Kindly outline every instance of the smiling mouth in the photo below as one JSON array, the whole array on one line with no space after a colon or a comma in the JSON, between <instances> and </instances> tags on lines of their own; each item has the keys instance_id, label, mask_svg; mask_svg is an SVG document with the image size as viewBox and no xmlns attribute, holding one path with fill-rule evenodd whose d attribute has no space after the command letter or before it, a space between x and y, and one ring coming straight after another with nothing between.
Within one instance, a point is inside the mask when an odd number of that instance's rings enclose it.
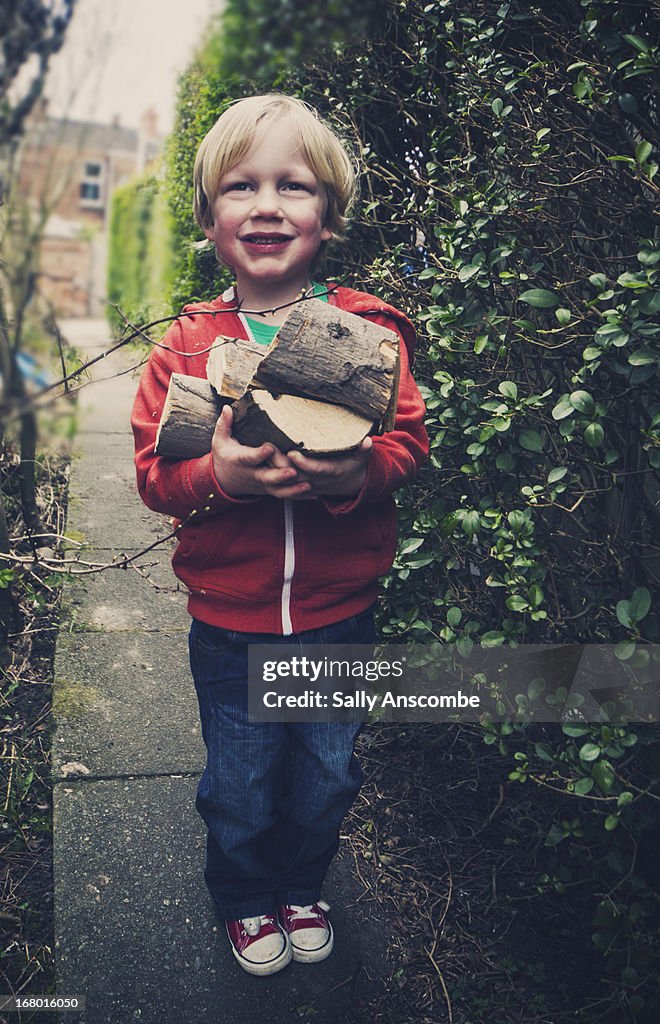
<instances>
[{"instance_id":1,"label":"smiling mouth","mask_svg":"<svg viewBox=\"0 0 660 1024\"><path fill-rule=\"evenodd\" d=\"M280 244L292 240L291 236L287 236L278 234L254 234L242 236L241 241L262 245L271 245Z\"/></svg>"}]
</instances>

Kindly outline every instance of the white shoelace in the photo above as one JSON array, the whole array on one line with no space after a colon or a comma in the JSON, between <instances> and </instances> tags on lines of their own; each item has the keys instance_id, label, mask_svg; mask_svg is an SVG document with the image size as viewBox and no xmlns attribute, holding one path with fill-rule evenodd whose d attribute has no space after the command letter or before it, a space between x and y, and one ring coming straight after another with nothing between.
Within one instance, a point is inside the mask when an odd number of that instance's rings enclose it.
<instances>
[{"instance_id":1,"label":"white shoelace","mask_svg":"<svg viewBox=\"0 0 660 1024\"><path fill-rule=\"evenodd\" d=\"M291 920L296 921L311 917L316 918L320 918L321 915L317 912L313 910L314 905L304 906L290 905L290 910L292 911ZM316 905L326 912L330 910L329 906L324 900L319 900Z\"/></svg>"},{"instance_id":2,"label":"white shoelace","mask_svg":"<svg viewBox=\"0 0 660 1024\"><path fill-rule=\"evenodd\" d=\"M291 905L290 906L292 920L297 921L312 917L319 919L321 915L313 909L315 905L325 912L330 911L330 907L324 900L320 900L314 905L303 906ZM273 919L272 915L262 915L241 919L241 923L247 935L253 937L259 934L262 926L272 923Z\"/></svg>"},{"instance_id":3,"label":"white shoelace","mask_svg":"<svg viewBox=\"0 0 660 1024\"><path fill-rule=\"evenodd\" d=\"M269 915L260 915L262 916L257 916L241 919L241 923L247 935L253 937L259 934L262 926L272 923L273 918Z\"/></svg>"}]
</instances>

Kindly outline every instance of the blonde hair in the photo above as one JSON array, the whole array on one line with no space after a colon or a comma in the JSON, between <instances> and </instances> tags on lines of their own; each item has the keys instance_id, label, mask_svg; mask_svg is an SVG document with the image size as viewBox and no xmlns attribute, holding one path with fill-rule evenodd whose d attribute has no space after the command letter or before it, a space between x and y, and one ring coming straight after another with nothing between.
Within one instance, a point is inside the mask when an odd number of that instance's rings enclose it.
<instances>
[{"instance_id":1,"label":"blonde hair","mask_svg":"<svg viewBox=\"0 0 660 1024\"><path fill-rule=\"evenodd\" d=\"M356 195L357 183L356 166L344 145L310 105L296 98L275 92L234 101L218 119L200 144L195 161L193 176L194 187L193 210L197 222L203 231L213 227L213 206L222 177L246 155L250 148L259 125L285 117L293 124L305 160L325 190L327 202L324 224L337 239L343 236L347 222L346 215Z\"/></svg>"}]
</instances>

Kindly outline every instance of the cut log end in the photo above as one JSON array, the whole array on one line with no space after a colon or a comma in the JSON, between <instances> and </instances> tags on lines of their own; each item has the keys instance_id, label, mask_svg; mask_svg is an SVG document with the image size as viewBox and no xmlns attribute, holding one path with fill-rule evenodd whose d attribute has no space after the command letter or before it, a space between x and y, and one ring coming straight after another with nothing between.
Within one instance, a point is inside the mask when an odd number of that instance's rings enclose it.
<instances>
[{"instance_id":1,"label":"cut log end","mask_svg":"<svg viewBox=\"0 0 660 1024\"><path fill-rule=\"evenodd\" d=\"M296 449L311 455L328 455L344 453L357 448L373 429L373 421L359 414L338 406L290 395L275 396L264 390L251 390L232 406L234 413L233 434L244 445L255 447L268 442L284 452Z\"/></svg>"},{"instance_id":2,"label":"cut log end","mask_svg":"<svg viewBox=\"0 0 660 1024\"><path fill-rule=\"evenodd\" d=\"M207 360L207 377L210 383L219 396L234 400L240 398L246 391L256 372L259 365L269 350L269 346L247 339L225 337L219 336L214 343Z\"/></svg>"},{"instance_id":3,"label":"cut log end","mask_svg":"<svg viewBox=\"0 0 660 1024\"><path fill-rule=\"evenodd\" d=\"M180 374L172 374L155 442L155 454L167 458L177 459L201 457L210 451L213 434L218 417L223 406L227 401L218 398L208 381L197 377Z\"/></svg>"}]
</instances>

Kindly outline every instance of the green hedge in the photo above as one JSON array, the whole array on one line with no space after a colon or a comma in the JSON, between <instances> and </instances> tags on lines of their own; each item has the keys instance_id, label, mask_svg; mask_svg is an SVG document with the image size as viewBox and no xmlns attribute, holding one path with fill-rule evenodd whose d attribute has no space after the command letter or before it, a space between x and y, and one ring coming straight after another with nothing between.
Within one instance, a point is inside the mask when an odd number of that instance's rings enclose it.
<instances>
[{"instance_id":1,"label":"green hedge","mask_svg":"<svg viewBox=\"0 0 660 1024\"><path fill-rule=\"evenodd\" d=\"M320 59L283 80L273 60L270 80L307 98L351 133L364 161L363 199L348 243L332 261L335 272L390 299L413 315L422 333L418 373L428 402L433 458L415 501L404 498L405 541L389 584L387 632L498 644L510 640L622 641L622 655L634 639L660 640L660 622L647 597L656 589L660 562L654 542L660 474L660 406L657 401L659 291L655 215L658 193L652 138L653 70L657 67L653 15L637 4L565 2L555 14L528 3L386 3L385 29L365 43L330 47ZM253 90L256 82L225 74L222 46L209 42L205 56L184 79L168 161L167 178L177 233L175 303L216 293L221 285L213 254L190 248L202 236L192 222L190 177L196 146L229 99ZM231 32L243 4L228 4ZM234 49L230 72L242 71Z\"/></svg>"},{"instance_id":2,"label":"green hedge","mask_svg":"<svg viewBox=\"0 0 660 1024\"><path fill-rule=\"evenodd\" d=\"M427 402L432 457L416 485L399 493L401 542L380 611L383 635L455 642L459 649L525 643L616 643L618 658L632 667L647 657L638 641L660 642L658 610L660 457L659 343L657 117L658 15L651 5L594 0L545 5L519 0L494 5L483 0L387 1L379 6L379 30L356 42L335 42L286 71L275 53L227 46L246 4L229 1L226 37L216 37L183 82L167 173L177 232L176 302L217 293L222 286L212 256L189 248L200 235L192 221L190 175L196 146L230 98L273 86L310 100L348 136L363 161L362 196L347 243L330 259L334 276L381 295L412 315L421 333L416 373ZM626 1020L652 1012L654 956L648 941L655 916L654 873L636 852L660 835L653 785L659 764L656 730L584 723L579 719L554 727L486 726L484 737L514 759L509 782L549 786L570 803L554 821L542 823L546 866L538 885L581 895ZM255 3L250 15L277 18L291 3ZM561 691L547 694L554 713L580 714Z\"/></svg>"},{"instance_id":3,"label":"green hedge","mask_svg":"<svg viewBox=\"0 0 660 1024\"><path fill-rule=\"evenodd\" d=\"M174 274L172 251L172 236L173 224L162 182L156 172L151 172L117 189L112 195L108 271L108 299L134 324L143 324L168 313ZM121 330L125 322L120 313L111 306L108 315L113 328Z\"/></svg>"}]
</instances>

